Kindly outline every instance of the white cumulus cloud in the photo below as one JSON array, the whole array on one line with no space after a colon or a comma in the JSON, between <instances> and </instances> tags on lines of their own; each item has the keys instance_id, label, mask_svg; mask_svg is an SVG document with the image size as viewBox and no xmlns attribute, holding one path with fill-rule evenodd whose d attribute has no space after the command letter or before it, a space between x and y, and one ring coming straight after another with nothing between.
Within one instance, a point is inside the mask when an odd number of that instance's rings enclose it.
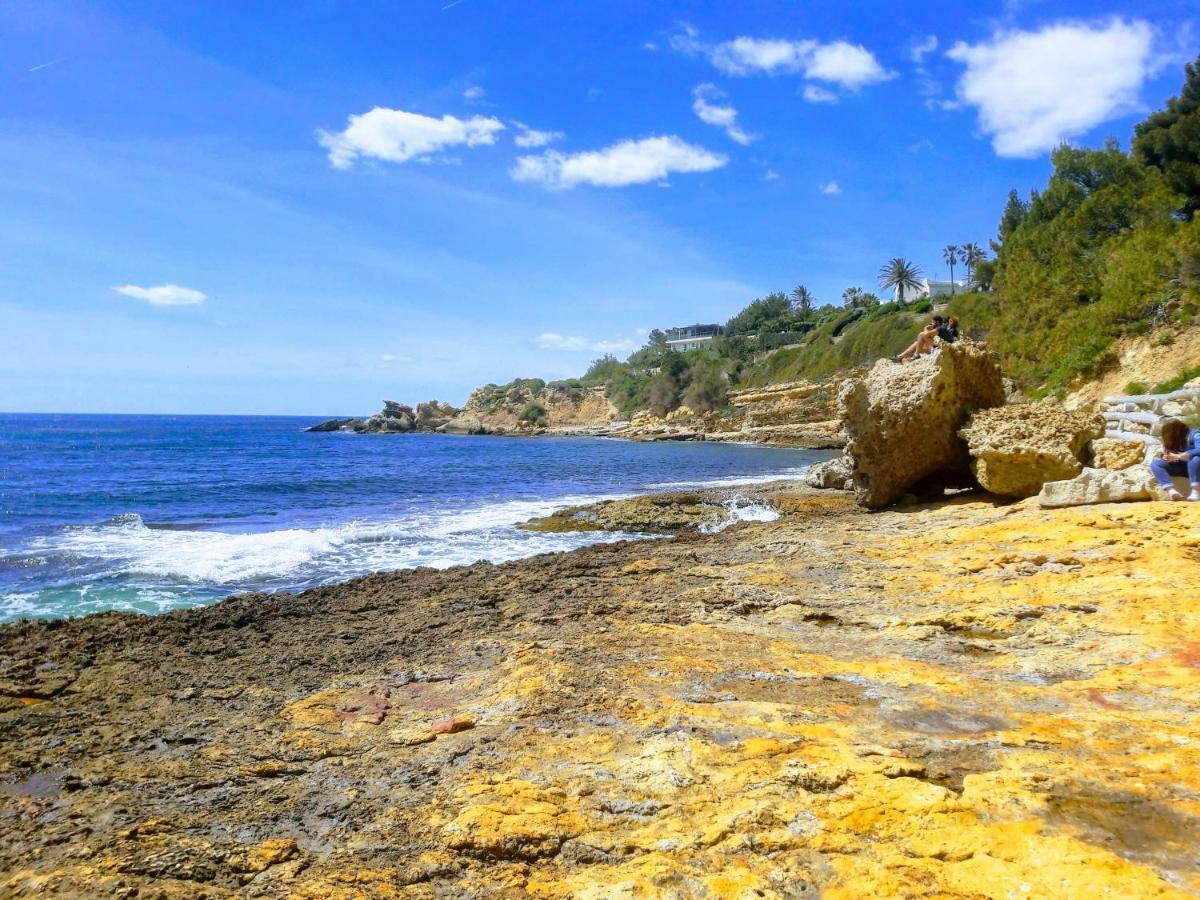
<instances>
[{"instance_id":1,"label":"white cumulus cloud","mask_svg":"<svg viewBox=\"0 0 1200 900\"><path fill-rule=\"evenodd\" d=\"M129 284L112 287L114 291L125 296L144 301L155 306L178 306L195 305L203 303L208 297L199 290L172 284L145 287Z\"/></svg>"},{"instance_id":2,"label":"white cumulus cloud","mask_svg":"<svg viewBox=\"0 0 1200 900\"><path fill-rule=\"evenodd\" d=\"M810 60L805 64L805 74L807 78L838 84L844 87L855 89L892 78L895 74L883 68L872 53L862 46L840 41L819 45L813 49Z\"/></svg>"},{"instance_id":3,"label":"white cumulus cloud","mask_svg":"<svg viewBox=\"0 0 1200 900\"><path fill-rule=\"evenodd\" d=\"M764 39L742 36L710 48L707 55L714 66L729 75L742 76L758 73L775 74L800 73L806 78L856 89L893 78L894 74L883 67L872 52L862 46L843 41L825 43L815 40Z\"/></svg>"},{"instance_id":4,"label":"white cumulus cloud","mask_svg":"<svg viewBox=\"0 0 1200 900\"><path fill-rule=\"evenodd\" d=\"M731 140L742 145L748 145L757 137L744 131L737 122L738 114L734 107L719 103L727 96L711 83L704 83L693 89L693 110L701 121L723 129Z\"/></svg>"},{"instance_id":5,"label":"white cumulus cloud","mask_svg":"<svg viewBox=\"0 0 1200 900\"><path fill-rule=\"evenodd\" d=\"M1113 19L1103 23L1059 23L1034 31L1007 30L996 33L988 41L974 45L958 42L946 54L966 67L956 87L960 102L976 107L982 132L989 135L998 156L1030 158L1046 152L1065 140L1085 133L1101 123L1139 108L1139 92L1143 82L1166 62L1154 52L1154 31L1147 22Z\"/></svg>"},{"instance_id":6,"label":"white cumulus cloud","mask_svg":"<svg viewBox=\"0 0 1200 900\"><path fill-rule=\"evenodd\" d=\"M497 133L506 127L496 118L478 116L462 119L449 115L436 118L397 109L375 107L367 113L349 116L347 128L340 132L317 131L317 141L328 150L330 163L337 169L348 169L360 158L373 158L399 163L411 160L426 160L447 147L490 145L495 143Z\"/></svg>"},{"instance_id":7,"label":"white cumulus cloud","mask_svg":"<svg viewBox=\"0 0 1200 900\"><path fill-rule=\"evenodd\" d=\"M671 135L622 141L601 150L566 154L556 151L549 151L541 155L519 157L510 174L515 181L538 183L554 188L569 188L582 184L604 187L616 187L664 180L673 173L707 172L728 164L727 157L687 143L678 137Z\"/></svg>"},{"instance_id":8,"label":"white cumulus cloud","mask_svg":"<svg viewBox=\"0 0 1200 900\"><path fill-rule=\"evenodd\" d=\"M534 338L534 342L540 349L572 351L584 351L598 353L609 353L630 352L637 347L636 343L629 339L603 340L595 340L577 336L569 336L547 331Z\"/></svg>"},{"instance_id":9,"label":"white cumulus cloud","mask_svg":"<svg viewBox=\"0 0 1200 900\"><path fill-rule=\"evenodd\" d=\"M838 99L837 95L828 89L815 85L805 85L802 93L803 99L810 103L836 103Z\"/></svg>"},{"instance_id":10,"label":"white cumulus cloud","mask_svg":"<svg viewBox=\"0 0 1200 900\"><path fill-rule=\"evenodd\" d=\"M822 194L834 196L842 194L842 190L837 181L832 180L818 186Z\"/></svg>"}]
</instances>

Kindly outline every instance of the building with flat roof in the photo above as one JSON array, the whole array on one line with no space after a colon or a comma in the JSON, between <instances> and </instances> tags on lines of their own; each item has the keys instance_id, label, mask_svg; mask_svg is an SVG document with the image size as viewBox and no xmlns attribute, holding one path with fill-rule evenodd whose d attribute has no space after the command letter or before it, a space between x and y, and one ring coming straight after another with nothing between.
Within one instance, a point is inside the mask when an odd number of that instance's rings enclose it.
<instances>
[{"instance_id":1,"label":"building with flat roof","mask_svg":"<svg viewBox=\"0 0 1200 900\"><path fill-rule=\"evenodd\" d=\"M970 290L970 282L965 280L945 281L920 278L916 289L909 288L904 291L904 299L907 304L926 298L935 301L957 294L966 292ZM893 300L899 301L899 288L893 290Z\"/></svg>"},{"instance_id":2,"label":"building with flat roof","mask_svg":"<svg viewBox=\"0 0 1200 900\"><path fill-rule=\"evenodd\" d=\"M723 327L716 324L697 324L693 325L673 328L666 330L666 345L671 349L681 352L698 349L709 345L715 337L723 333Z\"/></svg>"}]
</instances>

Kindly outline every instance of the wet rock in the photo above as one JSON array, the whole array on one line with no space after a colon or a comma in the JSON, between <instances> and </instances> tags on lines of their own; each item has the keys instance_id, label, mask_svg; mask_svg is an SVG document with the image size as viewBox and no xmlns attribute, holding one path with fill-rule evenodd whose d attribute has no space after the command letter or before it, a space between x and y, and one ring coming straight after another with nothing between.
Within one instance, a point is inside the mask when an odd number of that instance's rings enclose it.
<instances>
[{"instance_id":1,"label":"wet rock","mask_svg":"<svg viewBox=\"0 0 1200 900\"><path fill-rule=\"evenodd\" d=\"M971 470L983 488L996 495L1014 498L1024 498L1036 495L1045 482L1071 479L1081 471L1089 442L1104 435L1105 421L1099 414L1087 409L1069 411L1053 398L1037 403L1022 403L982 410L974 414L958 434L966 441L971 458Z\"/></svg>"},{"instance_id":2,"label":"wet rock","mask_svg":"<svg viewBox=\"0 0 1200 900\"><path fill-rule=\"evenodd\" d=\"M720 524L727 514L727 507L711 496L696 494L669 494L665 495L650 495L614 501L604 501L584 506L565 509L550 516L533 519L519 527L530 531L551 532L606 531L653 534L695 530Z\"/></svg>"},{"instance_id":3,"label":"wet rock","mask_svg":"<svg viewBox=\"0 0 1200 900\"><path fill-rule=\"evenodd\" d=\"M310 432L319 432L356 431L364 428L365 420L355 417L347 417L331 419L306 428L305 431Z\"/></svg>"},{"instance_id":4,"label":"wet rock","mask_svg":"<svg viewBox=\"0 0 1200 900\"><path fill-rule=\"evenodd\" d=\"M845 429L850 439L845 452L851 462L857 503L868 508L881 508L901 498L911 487L926 478L944 472L969 475L969 457L966 444L957 432L975 411L1003 405L1006 399L1000 369L993 355L981 344L963 339L907 364L880 359L864 378L845 384L839 399Z\"/></svg>"}]
</instances>

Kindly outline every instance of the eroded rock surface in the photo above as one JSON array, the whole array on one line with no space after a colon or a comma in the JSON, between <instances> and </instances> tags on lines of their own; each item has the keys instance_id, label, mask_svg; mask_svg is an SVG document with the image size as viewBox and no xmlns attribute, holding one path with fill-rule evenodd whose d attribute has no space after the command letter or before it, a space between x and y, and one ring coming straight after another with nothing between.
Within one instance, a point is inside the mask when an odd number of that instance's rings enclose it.
<instances>
[{"instance_id":1,"label":"eroded rock surface","mask_svg":"<svg viewBox=\"0 0 1200 900\"><path fill-rule=\"evenodd\" d=\"M1038 494L1038 502L1042 507L1053 508L1108 503L1119 503L1161 499L1165 495L1146 466L1137 466L1117 471L1086 467L1076 478L1046 483Z\"/></svg>"},{"instance_id":2,"label":"eroded rock surface","mask_svg":"<svg viewBox=\"0 0 1200 900\"><path fill-rule=\"evenodd\" d=\"M1092 441L1091 446L1094 467L1103 469L1119 470L1146 463L1147 445L1141 441L1104 437Z\"/></svg>"},{"instance_id":3,"label":"eroded rock surface","mask_svg":"<svg viewBox=\"0 0 1200 900\"><path fill-rule=\"evenodd\" d=\"M941 347L934 353L904 364L882 359L861 379L846 383L839 398L844 426L850 440L845 450L852 463L855 492L860 505L878 509L897 500L918 482L935 475L970 475L967 446L957 432L976 410L1004 405L1005 391L999 366L984 346L966 339Z\"/></svg>"},{"instance_id":4,"label":"eroded rock surface","mask_svg":"<svg viewBox=\"0 0 1200 900\"><path fill-rule=\"evenodd\" d=\"M805 482L811 487L822 489L853 490L854 485L852 463L847 456L843 455L812 465L805 474Z\"/></svg>"},{"instance_id":5,"label":"eroded rock surface","mask_svg":"<svg viewBox=\"0 0 1200 900\"><path fill-rule=\"evenodd\" d=\"M1184 897L1200 893L1200 660L1197 555L1200 504L1134 504L1053 511L976 499L867 515L844 494L778 494L779 521L712 534L603 546L511 564L375 575L297 595L254 595L153 618L108 614L77 621L0 627L0 895L108 897L833 897Z\"/></svg>"},{"instance_id":6,"label":"eroded rock surface","mask_svg":"<svg viewBox=\"0 0 1200 900\"><path fill-rule=\"evenodd\" d=\"M971 459L971 470L982 487L996 495L1022 499L1036 495L1046 482L1071 479L1082 471L1090 441L1105 434L1104 418L1091 409L1068 410L1055 400L1048 399L1037 403L1021 403L981 410L973 415L958 434L966 441Z\"/></svg>"}]
</instances>

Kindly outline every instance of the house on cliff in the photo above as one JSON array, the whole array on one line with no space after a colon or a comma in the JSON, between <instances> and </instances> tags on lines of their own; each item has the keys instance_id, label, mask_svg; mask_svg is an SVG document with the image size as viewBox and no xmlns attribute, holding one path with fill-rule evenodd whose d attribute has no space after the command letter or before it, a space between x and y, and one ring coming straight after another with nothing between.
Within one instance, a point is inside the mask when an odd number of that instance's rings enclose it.
<instances>
[{"instance_id":1,"label":"house on cliff","mask_svg":"<svg viewBox=\"0 0 1200 900\"><path fill-rule=\"evenodd\" d=\"M716 324L695 324L666 330L666 344L670 349L681 352L700 349L709 345L718 336L723 333L723 327Z\"/></svg>"}]
</instances>

